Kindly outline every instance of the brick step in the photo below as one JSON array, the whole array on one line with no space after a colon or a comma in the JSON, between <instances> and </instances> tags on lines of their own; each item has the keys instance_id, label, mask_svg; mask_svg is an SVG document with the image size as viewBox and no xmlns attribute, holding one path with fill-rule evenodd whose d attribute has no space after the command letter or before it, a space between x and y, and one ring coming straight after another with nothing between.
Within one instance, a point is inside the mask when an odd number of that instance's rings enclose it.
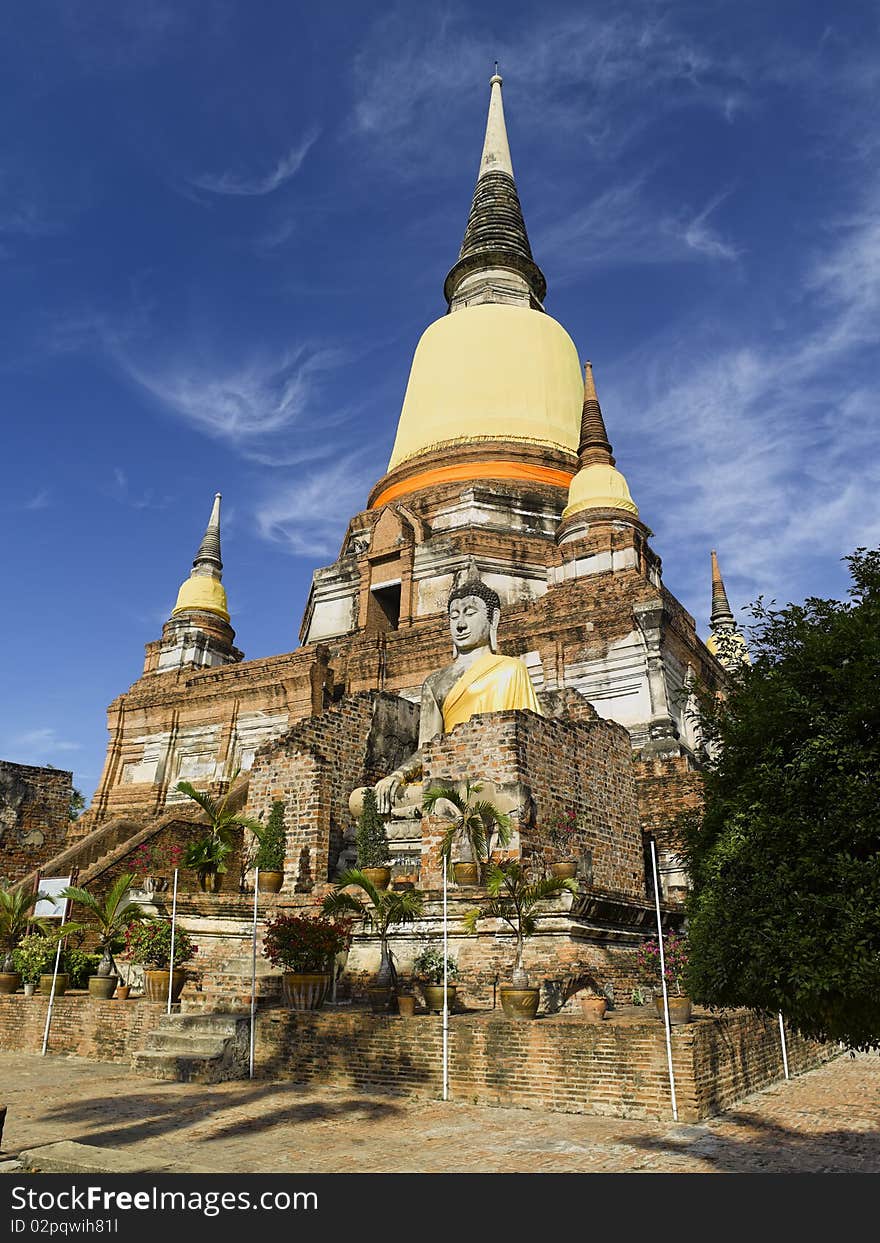
<instances>
[{"instance_id":1,"label":"brick step","mask_svg":"<svg viewBox=\"0 0 880 1243\"><path fill-rule=\"evenodd\" d=\"M133 1066L156 1079L188 1082L211 1083L240 1078L246 1074L248 1039L247 1023L243 1018L227 1011L219 1014L183 1012L162 1017L157 1027L146 1035L144 1048L134 1054Z\"/></svg>"}]
</instances>

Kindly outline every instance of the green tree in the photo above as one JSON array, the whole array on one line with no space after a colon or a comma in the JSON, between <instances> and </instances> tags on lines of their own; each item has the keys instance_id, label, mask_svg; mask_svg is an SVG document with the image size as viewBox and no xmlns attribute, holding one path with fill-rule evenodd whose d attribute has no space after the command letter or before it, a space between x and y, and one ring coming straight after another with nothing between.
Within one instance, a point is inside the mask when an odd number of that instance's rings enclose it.
<instances>
[{"instance_id":1,"label":"green tree","mask_svg":"<svg viewBox=\"0 0 880 1243\"><path fill-rule=\"evenodd\" d=\"M176 789L193 801L203 810L208 821L208 832L191 843L187 848L183 861L184 866L196 871L201 878L214 873L223 873L227 870L226 860L233 848L233 834L237 828L247 828L259 836L264 827L259 821L240 816L228 807L237 773L230 780L228 791L219 802L206 792L196 789L190 782L184 781L177 783Z\"/></svg>"},{"instance_id":2,"label":"green tree","mask_svg":"<svg viewBox=\"0 0 880 1243\"><path fill-rule=\"evenodd\" d=\"M725 697L699 695L701 726L708 751L704 810L683 822L692 887L688 907L691 953L688 984L694 998L710 1005L747 1007L763 1013L781 1012L791 1027L808 1037L842 1041L857 1049L880 1044L880 585L880 551L857 550L848 560L853 580L849 602L814 598L780 609L757 602L749 642L753 663L738 665Z\"/></svg>"},{"instance_id":3,"label":"green tree","mask_svg":"<svg viewBox=\"0 0 880 1243\"><path fill-rule=\"evenodd\" d=\"M325 897L322 907L323 914L335 919L354 916L363 919L366 926L372 928L379 937L381 958L377 981L378 986L391 985L396 987L397 976L389 941L391 929L411 923L422 911L423 896L418 890L379 890L359 869L349 869L343 873L333 891ZM360 889L366 900L344 891L349 887Z\"/></svg>"},{"instance_id":4,"label":"green tree","mask_svg":"<svg viewBox=\"0 0 880 1243\"><path fill-rule=\"evenodd\" d=\"M499 919L508 924L516 939L515 959L512 977L513 987L527 987L528 983L523 960L525 940L535 933L537 925L537 907L541 902L566 890L576 895L579 889L574 879L549 877L534 880L518 861L512 860L490 866L486 884L488 899L478 907L465 913L463 923L468 933L476 933L478 920L490 918Z\"/></svg>"},{"instance_id":5,"label":"green tree","mask_svg":"<svg viewBox=\"0 0 880 1243\"><path fill-rule=\"evenodd\" d=\"M286 837L284 825L285 803L279 799L273 802L266 825L252 828L258 843L253 858L253 866L263 871L283 871L286 851ZM259 822L253 822L254 826Z\"/></svg>"},{"instance_id":6,"label":"green tree","mask_svg":"<svg viewBox=\"0 0 880 1243\"><path fill-rule=\"evenodd\" d=\"M83 917L65 924L59 929L58 936L65 936L72 933L91 933L95 935L102 955L96 971L99 976L110 976L118 973L112 952L122 947L126 931L130 924L142 922L147 919L146 911L137 903L129 900L127 896L129 890L137 885L137 876L133 873L123 873L118 876L103 898L97 898L86 889L72 886L65 887L61 895L83 910Z\"/></svg>"},{"instance_id":7,"label":"green tree","mask_svg":"<svg viewBox=\"0 0 880 1243\"><path fill-rule=\"evenodd\" d=\"M490 861L493 834L497 833L500 846L507 846L511 839L511 818L489 801L476 798L483 787L478 783L473 785L467 780L463 794L457 785L442 784L428 788L423 797L423 805L426 812L438 814L449 822L441 842L441 855L450 861L453 845L457 841L462 843L470 854L472 861L480 865ZM451 804L453 811L448 813L437 805L444 800Z\"/></svg>"},{"instance_id":8,"label":"green tree","mask_svg":"<svg viewBox=\"0 0 880 1243\"><path fill-rule=\"evenodd\" d=\"M383 820L378 812L375 791L368 786L364 791L362 812L358 820L356 835L357 862L358 868L383 866L391 861L391 853Z\"/></svg>"}]
</instances>

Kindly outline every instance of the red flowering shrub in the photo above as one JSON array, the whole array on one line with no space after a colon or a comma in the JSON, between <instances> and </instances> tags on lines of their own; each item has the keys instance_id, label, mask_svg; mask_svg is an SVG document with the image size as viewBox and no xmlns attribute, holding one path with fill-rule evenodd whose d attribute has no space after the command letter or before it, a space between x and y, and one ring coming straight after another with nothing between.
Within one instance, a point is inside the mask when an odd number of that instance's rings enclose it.
<instances>
[{"instance_id":1,"label":"red flowering shrub","mask_svg":"<svg viewBox=\"0 0 880 1243\"><path fill-rule=\"evenodd\" d=\"M320 973L329 970L330 964L336 954L348 948L351 941L351 930L348 922L336 922L328 918L287 915L280 915L268 922L263 951L271 963L288 971L304 973Z\"/></svg>"}]
</instances>

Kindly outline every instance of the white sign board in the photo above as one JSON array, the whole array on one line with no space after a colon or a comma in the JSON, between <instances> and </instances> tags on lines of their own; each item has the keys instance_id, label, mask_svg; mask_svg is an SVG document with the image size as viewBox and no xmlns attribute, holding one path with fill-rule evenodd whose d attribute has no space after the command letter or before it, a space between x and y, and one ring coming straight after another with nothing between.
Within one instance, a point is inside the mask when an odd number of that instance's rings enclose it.
<instances>
[{"instance_id":1,"label":"white sign board","mask_svg":"<svg viewBox=\"0 0 880 1243\"><path fill-rule=\"evenodd\" d=\"M63 919L65 911L65 900L58 897L71 883L71 877L66 878L41 878L39 885L39 891L43 896L36 904L34 910L35 917L42 918L56 918Z\"/></svg>"}]
</instances>

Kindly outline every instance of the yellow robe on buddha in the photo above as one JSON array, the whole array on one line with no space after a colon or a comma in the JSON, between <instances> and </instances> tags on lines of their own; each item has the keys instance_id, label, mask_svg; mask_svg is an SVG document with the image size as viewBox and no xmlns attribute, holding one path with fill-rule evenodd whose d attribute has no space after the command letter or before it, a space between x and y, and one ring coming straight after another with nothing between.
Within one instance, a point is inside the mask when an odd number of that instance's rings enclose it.
<instances>
[{"instance_id":1,"label":"yellow robe on buddha","mask_svg":"<svg viewBox=\"0 0 880 1243\"><path fill-rule=\"evenodd\" d=\"M454 726L468 720L475 715L507 710L527 709L543 716L526 667L519 658L500 655L487 651L465 671L447 694L442 707L444 732L448 733Z\"/></svg>"}]
</instances>

